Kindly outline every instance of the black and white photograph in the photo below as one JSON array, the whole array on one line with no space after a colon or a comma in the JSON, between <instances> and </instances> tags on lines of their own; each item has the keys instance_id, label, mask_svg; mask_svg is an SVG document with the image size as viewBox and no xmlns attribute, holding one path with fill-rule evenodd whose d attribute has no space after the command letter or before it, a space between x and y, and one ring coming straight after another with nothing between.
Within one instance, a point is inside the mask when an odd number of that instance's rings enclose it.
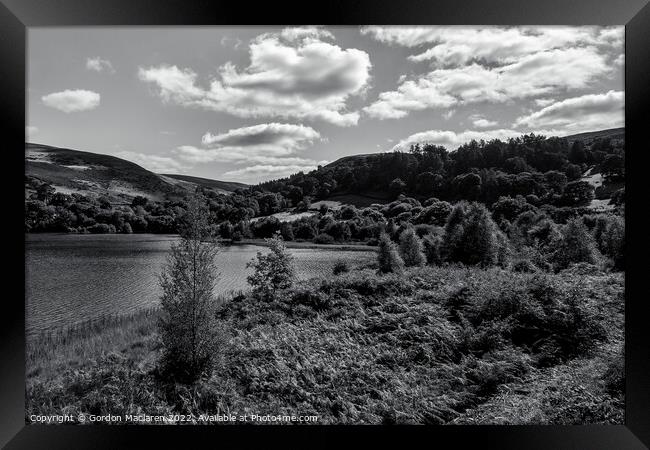
<instances>
[{"instance_id":1,"label":"black and white photograph","mask_svg":"<svg viewBox=\"0 0 650 450\"><path fill-rule=\"evenodd\" d=\"M275 26L219 26L30 27L26 33L26 108L24 198L25 272L25 420L26 424L72 425L552 425L625 424L625 26L299 25Z\"/></svg>"}]
</instances>

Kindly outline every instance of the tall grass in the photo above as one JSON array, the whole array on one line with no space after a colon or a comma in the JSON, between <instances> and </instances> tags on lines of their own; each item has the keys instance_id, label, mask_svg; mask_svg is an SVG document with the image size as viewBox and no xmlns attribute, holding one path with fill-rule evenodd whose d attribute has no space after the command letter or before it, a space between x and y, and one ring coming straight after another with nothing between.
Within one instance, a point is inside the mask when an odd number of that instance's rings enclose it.
<instances>
[{"instance_id":1,"label":"tall grass","mask_svg":"<svg viewBox=\"0 0 650 450\"><path fill-rule=\"evenodd\" d=\"M77 367L112 352L126 353L135 358L155 348L157 335L156 323L160 313L159 308L151 308L128 314L106 316L81 322L64 328L45 331L27 336L26 347L26 360L27 378L47 378L64 367Z\"/></svg>"}]
</instances>

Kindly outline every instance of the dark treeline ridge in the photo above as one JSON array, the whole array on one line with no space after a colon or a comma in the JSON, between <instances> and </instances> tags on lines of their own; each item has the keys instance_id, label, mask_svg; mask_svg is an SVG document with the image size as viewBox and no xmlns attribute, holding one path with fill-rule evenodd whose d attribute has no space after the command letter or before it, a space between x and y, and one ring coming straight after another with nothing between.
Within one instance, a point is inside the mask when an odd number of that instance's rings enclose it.
<instances>
[{"instance_id":1,"label":"dark treeline ridge","mask_svg":"<svg viewBox=\"0 0 650 450\"><path fill-rule=\"evenodd\" d=\"M565 224L571 217L592 215L587 206L594 197L611 197L610 202L616 206L614 214L621 215L624 202L624 141L607 138L595 139L586 146L584 142L530 134L508 140L472 141L451 152L440 146L414 144L408 152L396 152L347 157L308 173L299 173L286 178L262 183L227 195L201 187L196 189L206 198L211 224L223 239L266 238L279 231L285 240L308 240L320 243L363 241L375 245L382 230L401 232L405 226L415 226L420 237L430 234L438 227L445 224L454 204L460 201L480 202L487 206L500 229L506 234L522 213L529 212L543 216L558 224ZM177 233L187 209L187 198L159 202L138 196L129 204L116 205L106 198L56 192L52 186L28 174L26 180L25 228L27 232L126 233ZM375 203L363 209L350 205L331 211L324 205L310 216L285 224L270 215L285 211L307 211L313 202L344 194L364 195L393 201L386 204ZM589 169L603 175L605 181L599 192L580 178Z\"/></svg>"}]
</instances>

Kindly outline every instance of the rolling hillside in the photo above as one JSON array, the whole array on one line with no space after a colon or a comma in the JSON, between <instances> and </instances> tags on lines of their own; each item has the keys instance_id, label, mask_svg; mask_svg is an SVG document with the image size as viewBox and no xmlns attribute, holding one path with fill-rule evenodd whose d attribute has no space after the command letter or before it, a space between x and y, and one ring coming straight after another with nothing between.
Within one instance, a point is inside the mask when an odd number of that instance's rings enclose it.
<instances>
[{"instance_id":1,"label":"rolling hillside","mask_svg":"<svg viewBox=\"0 0 650 450\"><path fill-rule=\"evenodd\" d=\"M160 200L178 198L199 185L224 193L228 193L246 185L178 175L159 175L129 161L113 156L49 146L40 144L28 143L25 151L26 175L51 184L58 192L98 196L105 195L115 202L128 201L136 196L143 196L155 200Z\"/></svg>"},{"instance_id":2,"label":"rolling hillside","mask_svg":"<svg viewBox=\"0 0 650 450\"><path fill-rule=\"evenodd\" d=\"M597 131L581 133L564 137L571 143L580 140L587 145L591 144L595 139L609 138L614 141L625 141L625 128L615 128L611 129Z\"/></svg>"},{"instance_id":3,"label":"rolling hillside","mask_svg":"<svg viewBox=\"0 0 650 450\"><path fill-rule=\"evenodd\" d=\"M164 179L182 186L187 187L201 186L205 188L212 189L222 193L229 193L239 189L244 189L248 187L248 185L243 183L222 181L198 177L176 174L160 174Z\"/></svg>"}]
</instances>

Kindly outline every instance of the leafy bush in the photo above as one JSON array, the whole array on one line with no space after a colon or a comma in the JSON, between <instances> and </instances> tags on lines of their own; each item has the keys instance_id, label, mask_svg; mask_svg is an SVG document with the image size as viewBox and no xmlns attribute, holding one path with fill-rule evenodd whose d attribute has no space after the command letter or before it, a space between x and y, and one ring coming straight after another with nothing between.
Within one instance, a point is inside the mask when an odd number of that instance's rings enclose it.
<instances>
[{"instance_id":1,"label":"leafy bush","mask_svg":"<svg viewBox=\"0 0 650 450\"><path fill-rule=\"evenodd\" d=\"M252 287L253 293L260 298L267 300L272 300L275 296L276 291L280 289L286 289L292 285L295 275L293 264L293 258L287 251L282 239L281 235L277 235L273 238L265 239L271 250L266 255L258 250L256 258L247 263L247 268L253 268L254 273L247 277L247 281Z\"/></svg>"},{"instance_id":2,"label":"leafy bush","mask_svg":"<svg viewBox=\"0 0 650 450\"><path fill-rule=\"evenodd\" d=\"M446 225L444 241L445 259L470 265L490 266L499 263L500 248L504 245L505 239L501 236L501 232L495 224L484 205L477 203L459 203L454 207Z\"/></svg>"},{"instance_id":3,"label":"leafy bush","mask_svg":"<svg viewBox=\"0 0 650 450\"><path fill-rule=\"evenodd\" d=\"M427 262L422 248L422 244L420 240L417 236L414 229L412 227L408 227L400 236L399 253L406 267L421 266Z\"/></svg>"},{"instance_id":4,"label":"leafy bush","mask_svg":"<svg viewBox=\"0 0 650 450\"><path fill-rule=\"evenodd\" d=\"M444 244L442 236L438 234L429 234L424 237L422 241L424 254L425 254L427 264L434 265L438 265L442 264L443 260L443 246Z\"/></svg>"},{"instance_id":5,"label":"leafy bush","mask_svg":"<svg viewBox=\"0 0 650 450\"><path fill-rule=\"evenodd\" d=\"M383 273L398 272L402 270L404 263L398 252L394 243L386 233L381 233L378 251L378 257L379 271Z\"/></svg>"},{"instance_id":6,"label":"leafy bush","mask_svg":"<svg viewBox=\"0 0 650 450\"><path fill-rule=\"evenodd\" d=\"M319 233L313 240L314 243L319 244L332 244L334 243L334 239L333 237L326 233Z\"/></svg>"},{"instance_id":7,"label":"leafy bush","mask_svg":"<svg viewBox=\"0 0 650 450\"><path fill-rule=\"evenodd\" d=\"M334 275L340 275L338 274L349 272L349 267L346 261L340 260L339 260L335 262L335 263L332 270Z\"/></svg>"},{"instance_id":8,"label":"leafy bush","mask_svg":"<svg viewBox=\"0 0 650 450\"><path fill-rule=\"evenodd\" d=\"M561 238L554 243L554 250L551 259L557 271L567 268L570 264L583 262L591 264L595 264L597 260L596 248L593 236L589 232L581 219L576 218L570 220L563 229L561 234Z\"/></svg>"}]
</instances>

